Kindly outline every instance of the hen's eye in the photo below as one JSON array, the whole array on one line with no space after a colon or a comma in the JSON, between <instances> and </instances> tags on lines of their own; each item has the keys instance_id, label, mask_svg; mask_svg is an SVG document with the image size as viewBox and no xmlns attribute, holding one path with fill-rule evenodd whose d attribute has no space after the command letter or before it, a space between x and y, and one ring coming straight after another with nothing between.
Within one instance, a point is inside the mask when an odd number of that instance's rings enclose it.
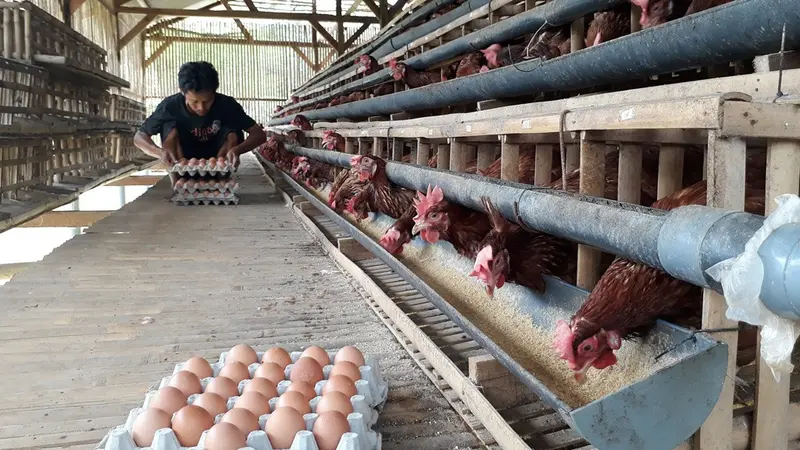
<instances>
[{"instance_id":1,"label":"hen's eye","mask_svg":"<svg viewBox=\"0 0 800 450\"><path fill-rule=\"evenodd\" d=\"M593 350L593 346L592 345L587 343L582 346L582 350L585 352L588 352Z\"/></svg>"},{"instance_id":2,"label":"hen's eye","mask_svg":"<svg viewBox=\"0 0 800 450\"><path fill-rule=\"evenodd\" d=\"M439 213L437 212L435 212L430 214L430 218L435 220L439 218Z\"/></svg>"}]
</instances>

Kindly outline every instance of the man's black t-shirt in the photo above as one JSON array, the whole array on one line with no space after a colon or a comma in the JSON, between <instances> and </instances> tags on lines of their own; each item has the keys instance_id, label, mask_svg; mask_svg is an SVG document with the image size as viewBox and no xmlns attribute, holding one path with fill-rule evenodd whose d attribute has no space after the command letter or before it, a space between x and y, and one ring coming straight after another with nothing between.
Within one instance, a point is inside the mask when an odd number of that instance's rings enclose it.
<instances>
[{"instance_id":1,"label":"man's black t-shirt","mask_svg":"<svg viewBox=\"0 0 800 450\"><path fill-rule=\"evenodd\" d=\"M224 136L231 132L237 132L241 137L241 132L256 124L255 120L248 116L240 104L232 97L223 94L217 93L209 112L204 116L197 116L187 109L184 94L178 93L164 99L142 125L140 130L150 136L160 134L163 140L172 128L177 128L182 146L196 147L217 146L224 141Z\"/></svg>"}]
</instances>

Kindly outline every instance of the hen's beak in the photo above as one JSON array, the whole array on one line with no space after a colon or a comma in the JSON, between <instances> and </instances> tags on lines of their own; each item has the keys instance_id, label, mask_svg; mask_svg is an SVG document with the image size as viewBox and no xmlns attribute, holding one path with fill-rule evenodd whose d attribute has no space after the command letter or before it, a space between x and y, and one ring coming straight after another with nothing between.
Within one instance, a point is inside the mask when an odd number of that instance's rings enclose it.
<instances>
[{"instance_id":1,"label":"hen's beak","mask_svg":"<svg viewBox=\"0 0 800 450\"><path fill-rule=\"evenodd\" d=\"M415 223L412 229L412 234L415 235L416 235L425 228L425 226L424 222L415 222Z\"/></svg>"},{"instance_id":2,"label":"hen's beak","mask_svg":"<svg viewBox=\"0 0 800 450\"><path fill-rule=\"evenodd\" d=\"M584 384L586 380L585 373L585 372L581 371L583 372L576 372L574 375L575 379L578 384Z\"/></svg>"}]
</instances>

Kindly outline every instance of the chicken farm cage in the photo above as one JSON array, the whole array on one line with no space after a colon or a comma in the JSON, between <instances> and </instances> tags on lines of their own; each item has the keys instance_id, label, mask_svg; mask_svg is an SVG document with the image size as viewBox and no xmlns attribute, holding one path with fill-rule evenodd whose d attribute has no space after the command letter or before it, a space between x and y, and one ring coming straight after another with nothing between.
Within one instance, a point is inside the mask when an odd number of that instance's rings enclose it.
<instances>
[{"instance_id":1,"label":"chicken farm cage","mask_svg":"<svg viewBox=\"0 0 800 450\"><path fill-rule=\"evenodd\" d=\"M707 82L684 83L680 89L656 87L627 92L511 106L470 113L390 121L316 123L313 129L299 132L293 127L272 127L269 131L298 138L308 147L318 148L336 132L334 145L346 154L372 154L396 161L406 160L426 167L435 154L438 167L461 173L469 166L485 170L493 163L500 165L500 179L519 182L521 153L535 152L535 180L525 182L542 186L550 183L560 147L559 133L564 144L567 170L581 167L580 194L603 197L606 151L619 151L618 201L640 204L644 149L648 146L658 147L656 197L660 198L684 186L684 163L701 158L702 178L709 181L708 205L733 210L742 210L744 166L749 153L763 155L762 169L770 200L780 194L797 191L797 130L793 130L794 105L759 101L742 92L711 94L728 85L757 94L777 86L777 72L718 80L712 85ZM761 438L773 443L776 431L793 440L797 431L784 427L776 417L785 418L790 424L788 382L775 383L766 364L750 365L735 372L736 351L730 352L731 367L726 370L724 351L721 359L712 364L713 356L698 365L708 370L710 364L722 371L711 377L721 384L697 390L715 393L697 427L708 412L712 412L698 434L695 448L718 444L722 436L731 436L734 405L738 416L748 409L762 410L755 419L767 421L761 430L771 426L770 434ZM458 177L448 181L438 175L407 173L390 165L387 169L391 181L422 192L429 183L444 185L449 200L479 208L478 191L491 191L490 187ZM599 249L581 244L578 255L577 286L590 291L601 275ZM725 317L726 301L716 291L706 289L704 328L731 327ZM287 149L297 154L339 165L348 157L337 157L335 153L306 150L287 137ZM797 70L782 73L785 91L795 92L800 80ZM742 381L741 375L750 380L741 388L749 392L749 400L734 399L734 380ZM736 333L715 333L712 340L736 348ZM586 231L571 230L579 237L561 229L561 234L586 243ZM577 427L588 438L586 429L597 431L596 417ZM675 94L679 91L695 93L694 98ZM536 307L531 307L531 320L535 321ZM755 382L754 372L766 371ZM664 389L674 399L676 390ZM570 294L552 294L562 300ZM620 430L608 439L620 439ZM535 227L548 221L528 222ZM629 407L618 395L615 401ZM456 192L453 188L458 184L465 187ZM719 404L713 406L721 389ZM767 211L775 207L768 200ZM631 449L641 443L633 440ZM697 401L695 390L690 397Z\"/></svg>"}]
</instances>

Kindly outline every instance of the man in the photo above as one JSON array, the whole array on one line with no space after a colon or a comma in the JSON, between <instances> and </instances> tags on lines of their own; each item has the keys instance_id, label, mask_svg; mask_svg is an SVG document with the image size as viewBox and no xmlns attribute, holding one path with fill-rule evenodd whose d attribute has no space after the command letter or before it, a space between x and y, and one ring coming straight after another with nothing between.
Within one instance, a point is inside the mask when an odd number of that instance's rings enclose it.
<instances>
[{"instance_id":1,"label":"man","mask_svg":"<svg viewBox=\"0 0 800 450\"><path fill-rule=\"evenodd\" d=\"M147 154L161 159L170 166L181 159L224 157L237 167L239 163L239 156L255 148L266 141L266 135L262 128L250 117L246 114L241 105L232 97L216 92L219 86L219 76L213 65L207 62L189 62L183 64L179 70L178 79L180 92L164 99L158 106L151 116L147 118L134 138L135 145ZM162 144L161 149L154 143L150 136L160 134ZM245 140L243 131L249 134Z\"/></svg>"}]
</instances>

